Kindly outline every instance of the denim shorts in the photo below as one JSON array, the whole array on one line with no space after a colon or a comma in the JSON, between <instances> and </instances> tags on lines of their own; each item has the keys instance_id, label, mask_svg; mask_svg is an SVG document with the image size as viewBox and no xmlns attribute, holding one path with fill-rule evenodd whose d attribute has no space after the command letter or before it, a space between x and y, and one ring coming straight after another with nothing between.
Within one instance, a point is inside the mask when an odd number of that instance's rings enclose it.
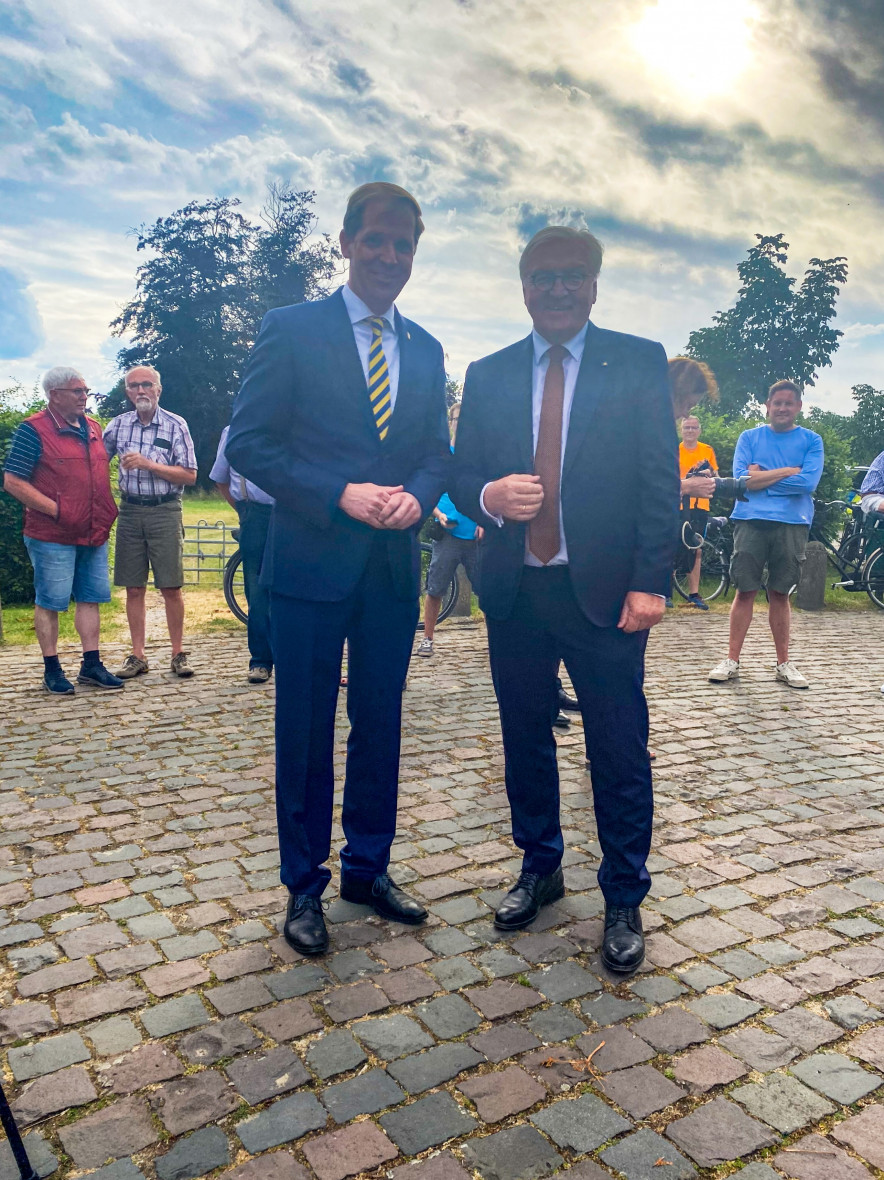
<instances>
[{"instance_id":1,"label":"denim shorts","mask_svg":"<svg viewBox=\"0 0 884 1180\"><path fill-rule=\"evenodd\" d=\"M36 606L55 612L67 612L71 600L86 603L105 603L111 600L108 561L108 543L98 546L76 546L40 540L25 536L24 540L34 572Z\"/></svg>"}]
</instances>

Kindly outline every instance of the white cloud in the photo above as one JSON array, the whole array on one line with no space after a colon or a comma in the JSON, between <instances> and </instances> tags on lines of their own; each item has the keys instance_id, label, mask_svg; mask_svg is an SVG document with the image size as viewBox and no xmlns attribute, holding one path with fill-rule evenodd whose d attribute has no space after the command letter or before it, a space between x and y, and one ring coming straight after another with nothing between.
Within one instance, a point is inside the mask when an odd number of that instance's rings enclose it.
<instances>
[{"instance_id":1,"label":"white cloud","mask_svg":"<svg viewBox=\"0 0 884 1180\"><path fill-rule=\"evenodd\" d=\"M0 98L0 185L35 196L0 237L30 281L46 328L47 349L108 370L108 321L132 292L136 257L126 228L165 215L189 200L218 193L240 195L247 213L257 213L268 178L316 189L320 228L335 231L348 189L379 172L413 187L425 207L428 229L403 306L440 335L458 372L472 357L506 342L527 327L515 273L519 208L582 210L609 241L598 314L600 322L660 337L672 351L736 294L735 262L760 232L786 232L796 274L811 256L848 255L852 267L845 306L861 328L880 308L884 147L879 127L861 123L823 91L812 56L820 33L797 0L755 0L749 58L722 93L704 101L674 68L651 68L636 46L635 28L650 6L646 0L532 0L401 2L380 8L371 0L190 0L154 0L150 7L113 0L23 0L31 31L0 39L10 98ZM870 334L849 328L830 377L842 394L848 387L842 357L861 364ZM713 46L727 65L728 45Z\"/></svg>"}]
</instances>

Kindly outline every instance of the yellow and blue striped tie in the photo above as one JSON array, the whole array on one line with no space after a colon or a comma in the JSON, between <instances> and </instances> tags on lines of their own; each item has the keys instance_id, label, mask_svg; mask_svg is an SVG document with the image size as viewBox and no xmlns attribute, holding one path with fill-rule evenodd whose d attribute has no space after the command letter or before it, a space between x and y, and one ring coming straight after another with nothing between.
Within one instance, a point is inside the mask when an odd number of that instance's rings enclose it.
<instances>
[{"instance_id":1,"label":"yellow and blue striped tie","mask_svg":"<svg viewBox=\"0 0 884 1180\"><path fill-rule=\"evenodd\" d=\"M368 321L371 326L373 334L369 350L368 367L368 390L374 417L380 439L384 440L387 434L389 421L392 411L392 404L390 394L390 381L387 363L382 344L382 334L384 322L383 317L371 317Z\"/></svg>"}]
</instances>

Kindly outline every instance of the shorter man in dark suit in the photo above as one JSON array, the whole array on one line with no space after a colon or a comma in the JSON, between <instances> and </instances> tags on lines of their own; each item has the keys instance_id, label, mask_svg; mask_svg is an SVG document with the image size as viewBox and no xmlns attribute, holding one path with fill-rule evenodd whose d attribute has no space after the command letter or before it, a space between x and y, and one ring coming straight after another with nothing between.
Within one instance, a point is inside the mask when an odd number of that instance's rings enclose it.
<instances>
[{"instance_id":1,"label":"shorter man in dark suit","mask_svg":"<svg viewBox=\"0 0 884 1180\"><path fill-rule=\"evenodd\" d=\"M535 328L529 337L470 366L466 376L455 465L453 498L460 511L488 523L481 549L480 603L487 616L491 670L500 710L514 842L524 851L522 875L498 908L494 924L509 931L532 923L541 906L562 896L564 889L557 761L551 719L558 665L563 658L583 714L602 860L598 876L607 907L601 960L611 971L631 972L643 961L644 945L639 906L651 883L645 863L650 848L653 802L643 678L647 630L664 616L677 532L678 461L665 353L658 343L596 328L588 319L596 297L602 247L589 232L550 226L529 241L520 262L524 299Z\"/></svg>"}]
</instances>

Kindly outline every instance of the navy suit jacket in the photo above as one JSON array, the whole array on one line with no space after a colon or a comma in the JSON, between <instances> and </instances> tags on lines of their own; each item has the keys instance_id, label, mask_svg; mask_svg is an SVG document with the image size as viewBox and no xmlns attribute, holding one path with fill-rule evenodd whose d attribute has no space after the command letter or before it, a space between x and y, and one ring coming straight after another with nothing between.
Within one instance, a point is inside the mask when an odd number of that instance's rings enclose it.
<instances>
[{"instance_id":1,"label":"navy suit jacket","mask_svg":"<svg viewBox=\"0 0 884 1180\"><path fill-rule=\"evenodd\" d=\"M631 590L668 595L677 540L679 495L678 450L665 353L660 343L601 329L590 323L573 397L562 476L561 495L570 576L575 596L586 617L598 627L617 624L625 595ZM485 484L510 474L533 472L532 386L534 341L530 337L470 365L466 375L456 443L452 498L460 512L486 525L480 548L480 605L491 618L506 619L512 611L524 568L527 525L508 521L499 528L480 511L480 494Z\"/></svg>"},{"instance_id":2,"label":"navy suit jacket","mask_svg":"<svg viewBox=\"0 0 884 1180\"><path fill-rule=\"evenodd\" d=\"M429 515L446 485L450 464L442 345L417 325L397 315L400 358L397 399L386 438L381 442L371 409L366 382L345 302L339 290L329 298L271 310L265 316L234 406L225 454L233 467L276 499L261 574L261 584L280 594L316 601L339 601L353 592L365 567L374 538L382 536L387 548L395 594L405 600L419 595L419 525L407 530L375 530L343 513L337 505L346 484L372 482L387 486L402 486L419 500L424 517Z\"/></svg>"}]
</instances>

